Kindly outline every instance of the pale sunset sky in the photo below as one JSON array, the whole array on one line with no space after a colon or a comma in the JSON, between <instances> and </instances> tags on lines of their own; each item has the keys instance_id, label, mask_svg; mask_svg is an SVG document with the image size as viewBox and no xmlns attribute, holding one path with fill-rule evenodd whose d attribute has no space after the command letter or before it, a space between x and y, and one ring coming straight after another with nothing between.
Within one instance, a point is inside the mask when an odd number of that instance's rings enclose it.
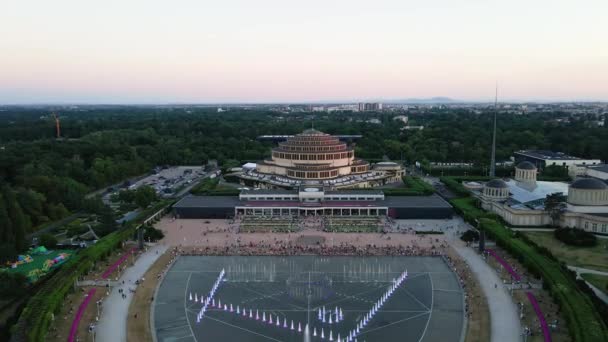
<instances>
[{"instance_id":1,"label":"pale sunset sky","mask_svg":"<svg viewBox=\"0 0 608 342\"><path fill-rule=\"evenodd\" d=\"M508 101L529 101L608 100L608 0L367 0L311 0L301 1L279 0L102 0L1 0L0 5L0 104L65 103L167 103L353 101L369 99L397 99L442 96L469 101L485 101L493 98L495 81L499 83L501 99Z\"/></svg>"}]
</instances>

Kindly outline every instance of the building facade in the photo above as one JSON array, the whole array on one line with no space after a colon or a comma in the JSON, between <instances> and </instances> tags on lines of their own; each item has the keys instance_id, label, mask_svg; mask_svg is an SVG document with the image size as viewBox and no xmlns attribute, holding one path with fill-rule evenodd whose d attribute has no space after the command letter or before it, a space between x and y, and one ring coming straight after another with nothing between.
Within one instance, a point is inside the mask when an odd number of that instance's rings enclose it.
<instances>
[{"instance_id":1,"label":"building facade","mask_svg":"<svg viewBox=\"0 0 608 342\"><path fill-rule=\"evenodd\" d=\"M571 156L561 152L557 152L542 150L522 150L520 151L514 152L514 158L517 163L527 161L533 164L538 169L542 169L548 166L562 166L569 169L578 165L592 165L601 164L601 160L597 159L585 159Z\"/></svg>"},{"instance_id":2,"label":"building facade","mask_svg":"<svg viewBox=\"0 0 608 342\"><path fill-rule=\"evenodd\" d=\"M329 179L352 174L361 174L369 171L369 163L355 158L354 149L348 146L337 138L313 129L309 129L280 143L278 147L272 149L272 158L257 163L257 171L261 173L278 175L296 179L317 180Z\"/></svg>"},{"instance_id":3,"label":"building facade","mask_svg":"<svg viewBox=\"0 0 608 342\"><path fill-rule=\"evenodd\" d=\"M238 196L186 196L173 206L175 217L182 218L218 218L255 216L260 217L332 216L347 217L363 216L368 217L390 217L398 219L447 219L452 217L453 211L450 204L437 195L423 196L385 196L383 192L378 190L332 190L319 186L306 185L294 190L278 189L244 190Z\"/></svg>"},{"instance_id":4,"label":"building facade","mask_svg":"<svg viewBox=\"0 0 608 342\"><path fill-rule=\"evenodd\" d=\"M337 137L312 129L307 129L302 133L294 136L290 136L284 141L278 143L278 147L272 148L271 157L257 163L255 170L250 170L239 175L243 184L262 188L285 187L293 188L311 182L328 187L343 188L363 188L398 181L405 175L405 168L395 163L379 163L374 166L363 160L356 158L354 149Z\"/></svg>"},{"instance_id":5,"label":"building facade","mask_svg":"<svg viewBox=\"0 0 608 342\"><path fill-rule=\"evenodd\" d=\"M499 215L509 224L515 226L544 226L555 225L582 229L596 234L608 234L608 185L599 179L589 178L580 178L569 184L558 182L538 182L536 178L537 170L535 166L525 160L516 166L516 179L507 181L495 179L485 183L481 191L474 191L480 200L483 208ZM564 197L566 204L565 209L560 216L559 222L554 222L544 206L544 201L547 195L558 193Z\"/></svg>"}]
</instances>

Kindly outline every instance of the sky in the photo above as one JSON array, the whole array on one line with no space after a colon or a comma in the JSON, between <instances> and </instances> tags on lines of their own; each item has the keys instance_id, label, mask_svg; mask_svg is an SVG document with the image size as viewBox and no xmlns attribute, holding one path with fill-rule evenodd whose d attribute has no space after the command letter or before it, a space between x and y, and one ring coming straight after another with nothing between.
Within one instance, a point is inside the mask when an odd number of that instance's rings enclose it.
<instances>
[{"instance_id":1,"label":"sky","mask_svg":"<svg viewBox=\"0 0 608 342\"><path fill-rule=\"evenodd\" d=\"M278 0L119 0L0 0L0 104L70 103L192 103L346 101L417 98L443 96L465 101L485 101L493 98L495 83L499 84L499 98L506 101L539 101L608 100L608 1L604 0L366 0L312 0L300 1Z\"/></svg>"}]
</instances>

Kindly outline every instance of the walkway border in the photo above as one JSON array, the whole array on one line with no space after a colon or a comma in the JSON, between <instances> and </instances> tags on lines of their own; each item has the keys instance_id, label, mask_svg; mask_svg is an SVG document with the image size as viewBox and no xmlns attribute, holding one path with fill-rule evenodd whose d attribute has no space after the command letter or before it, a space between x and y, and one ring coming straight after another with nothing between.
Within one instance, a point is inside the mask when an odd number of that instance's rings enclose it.
<instances>
[{"instance_id":1,"label":"walkway border","mask_svg":"<svg viewBox=\"0 0 608 342\"><path fill-rule=\"evenodd\" d=\"M102 279L107 279L116 269L118 267L126 260L127 260L130 255L134 253L137 249L138 248L134 247L129 250L123 254L123 256L108 268L102 275Z\"/></svg>"},{"instance_id":2,"label":"walkway border","mask_svg":"<svg viewBox=\"0 0 608 342\"><path fill-rule=\"evenodd\" d=\"M88 291L88 292L86 297L80 305L77 312L75 319L72 322L68 339L69 342L73 342L78 330L79 323L91 299L95 293L97 289L93 288Z\"/></svg>"},{"instance_id":3,"label":"walkway border","mask_svg":"<svg viewBox=\"0 0 608 342\"><path fill-rule=\"evenodd\" d=\"M545 342L551 342L552 340L548 326L546 320L542 311L538 303L536 298L532 292L526 292L527 296L532 305L537 316L539 320L541 328L542 328L544 339Z\"/></svg>"},{"instance_id":4,"label":"walkway border","mask_svg":"<svg viewBox=\"0 0 608 342\"><path fill-rule=\"evenodd\" d=\"M526 294L536 314L539 321L545 342L552 342L550 331L543 313L533 293L528 291ZM513 270L510 264L501 257L493 250L487 249L488 253L493 256L496 260L508 270L511 275L515 280L519 281L521 280L521 276Z\"/></svg>"},{"instance_id":5,"label":"walkway border","mask_svg":"<svg viewBox=\"0 0 608 342\"><path fill-rule=\"evenodd\" d=\"M158 342L157 339L154 319L156 302L158 297L158 293L160 286L164 280L166 275L181 256L181 254L178 254L170 267L164 272L162 274L160 278L157 283L154 293L153 300L151 304L150 315L149 319L150 323L150 328L153 342ZM171 246L165 251L171 253Z\"/></svg>"}]
</instances>

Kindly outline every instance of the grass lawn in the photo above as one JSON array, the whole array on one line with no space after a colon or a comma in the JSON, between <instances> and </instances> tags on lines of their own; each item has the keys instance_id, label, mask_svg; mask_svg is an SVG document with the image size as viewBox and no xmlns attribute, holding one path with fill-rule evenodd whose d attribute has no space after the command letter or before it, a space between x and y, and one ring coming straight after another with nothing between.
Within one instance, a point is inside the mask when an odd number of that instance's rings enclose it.
<instances>
[{"instance_id":1,"label":"grass lawn","mask_svg":"<svg viewBox=\"0 0 608 342\"><path fill-rule=\"evenodd\" d=\"M581 274L582 278L587 281L600 290L605 293L608 294L608 276L592 274L587 273L585 274Z\"/></svg>"},{"instance_id":2,"label":"grass lawn","mask_svg":"<svg viewBox=\"0 0 608 342\"><path fill-rule=\"evenodd\" d=\"M587 268L602 271L608 271L608 240L602 239L598 239L598 245L594 247L579 247L566 245L554 237L552 232L524 232L528 237L538 244L547 248L561 261L565 262L569 265Z\"/></svg>"}]
</instances>

